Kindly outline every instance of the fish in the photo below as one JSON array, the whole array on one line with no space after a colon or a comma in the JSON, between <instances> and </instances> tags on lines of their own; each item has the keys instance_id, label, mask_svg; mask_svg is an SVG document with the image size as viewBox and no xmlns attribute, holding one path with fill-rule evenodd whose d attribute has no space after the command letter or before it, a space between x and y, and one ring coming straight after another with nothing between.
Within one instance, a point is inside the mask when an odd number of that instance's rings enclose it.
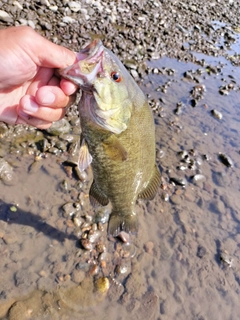
<instances>
[{"instance_id":1,"label":"fish","mask_svg":"<svg viewBox=\"0 0 240 320\"><path fill-rule=\"evenodd\" d=\"M77 56L77 62L71 66L57 71L62 77L71 81L79 86L81 94L80 102L78 107L82 133L80 141L79 168L82 172L92 165L93 179L89 192L90 203L95 207L100 205L105 206L111 203L111 212L108 224L108 234L116 237L123 231L129 234L136 234L139 226L136 208L136 200L141 199L150 200L154 198L160 184L161 175L156 163L155 128L154 119L146 97L133 78L115 54L104 46L100 40L96 39L80 51Z\"/></svg>"}]
</instances>

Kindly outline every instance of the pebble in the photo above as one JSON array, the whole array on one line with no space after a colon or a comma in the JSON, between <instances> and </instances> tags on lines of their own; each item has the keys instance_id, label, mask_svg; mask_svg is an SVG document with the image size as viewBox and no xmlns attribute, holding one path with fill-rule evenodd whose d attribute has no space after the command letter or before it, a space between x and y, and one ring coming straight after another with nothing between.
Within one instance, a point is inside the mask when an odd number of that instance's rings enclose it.
<instances>
[{"instance_id":1,"label":"pebble","mask_svg":"<svg viewBox=\"0 0 240 320\"><path fill-rule=\"evenodd\" d=\"M81 4L78 2L74 1L70 1L69 3L68 1L68 5L71 11L76 12L80 11L81 9Z\"/></svg>"},{"instance_id":2,"label":"pebble","mask_svg":"<svg viewBox=\"0 0 240 320\"><path fill-rule=\"evenodd\" d=\"M49 6L49 9L54 12L57 12L58 10L58 6L56 5L52 5L54 6Z\"/></svg>"},{"instance_id":3,"label":"pebble","mask_svg":"<svg viewBox=\"0 0 240 320\"><path fill-rule=\"evenodd\" d=\"M102 293L106 293L108 290L110 286L110 283L108 278L107 277L104 277L97 279L95 283L95 287L97 292Z\"/></svg>"},{"instance_id":4,"label":"pebble","mask_svg":"<svg viewBox=\"0 0 240 320\"><path fill-rule=\"evenodd\" d=\"M45 270L41 270L39 273L40 276L46 278L48 275L46 271Z\"/></svg>"},{"instance_id":5,"label":"pebble","mask_svg":"<svg viewBox=\"0 0 240 320\"><path fill-rule=\"evenodd\" d=\"M67 218L70 216L73 216L76 211L76 209L73 204L74 203L67 203L62 206L63 214L64 217Z\"/></svg>"},{"instance_id":6,"label":"pebble","mask_svg":"<svg viewBox=\"0 0 240 320\"><path fill-rule=\"evenodd\" d=\"M230 257L229 253L225 250L221 250L220 255L220 261L221 261L227 265L228 267L232 267L233 262L233 258Z\"/></svg>"},{"instance_id":7,"label":"pebble","mask_svg":"<svg viewBox=\"0 0 240 320\"><path fill-rule=\"evenodd\" d=\"M203 175L201 174L197 174L192 177L192 181L196 184L200 182L204 182L206 179L207 178Z\"/></svg>"},{"instance_id":8,"label":"pebble","mask_svg":"<svg viewBox=\"0 0 240 320\"><path fill-rule=\"evenodd\" d=\"M135 77L135 79L139 78L138 72L136 70L132 69L131 68L130 72L134 79Z\"/></svg>"},{"instance_id":9,"label":"pebble","mask_svg":"<svg viewBox=\"0 0 240 320\"><path fill-rule=\"evenodd\" d=\"M17 1L15 1L14 0L13 5L17 7L21 10L23 10L23 8L21 4Z\"/></svg>"},{"instance_id":10,"label":"pebble","mask_svg":"<svg viewBox=\"0 0 240 320\"><path fill-rule=\"evenodd\" d=\"M220 112L214 109L212 110L211 111L212 116L219 120L221 120L223 116L222 115Z\"/></svg>"},{"instance_id":11,"label":"pebble","mask_svg":"<svg viewBox=\"0 0 240 320\"><path fill-rule=\"evenodd\" d=\"M21 25L26 26L28 25L28 21L25 19L22 18L17 21L21 24Z\"/></svg>"},{"instance_id":12,"label":"pebble","mask_svg":"<svg viewBox=\"0 0 240 320\"><path fill-rule=\"evenodd\" d=\"M96 213L94 217L94 221L97 223L99 223L99 222L103 224L107 223L109 219L110 213L110 209L106 207L104 208L99 208Z\"/></svg>"},{"instance_id":13,"label":"pebble","mask_svg":"<svg viewBox=\"0 0 240 320\"><path fill-rule=\"evenodd\" d=\"M44 5L46 5L48 8L50 5L50 4L48 0L41 0L41 4Z\"/></svg>"},{"instance_id":14,"label":"pebble","mask_svg":"<svg viewBox=\"0 0 240 320\"><path fill-rule=\"evenodd\" d=\"M170 201L169 200L169 194L165 191L164 190L161 194L161 199L166 202Z\"/></svg>"},{"instance_id":15,"label":"pebble","mask_svg":"<svg viewBox=\"0 0 240 320\"><path fill-rule=\"evenodd\" d=\"M94 247L92 243L91 243L89 239L81 239L81 243L84 249L89 250L89 251L93 250L93 246Z\"/></svg>"},{"instance_id":16,"label":"pebble","mask_svg":"<svg viewBox=\"0 0 240 320\"><path fill-rule=\"evenodd\" d=\"M61 134L67 134L71 130L71 126L69 122L64 118L56 122L53 122L50 128L49 127L46 131L52 135L57 136L59 136Z\"/></svg>"},{"instance_id":17,"label":"pebble","mask_svg":"<svg viewBox=\"0 0 240 320\"><path fill-rule=\"evenodd\" d=\"M187 183L186 179L185 178L181 178L171 177L170 180L170 182L175 183L173 184L181 186L185 187Z\"/></svg>"},{"instance_id":18,"label":"pebble","mask_svg":"<svg viewBox=\"0 0 240 320\"><path fill-rule=\"evenodd\" d=\"M68 23L73 23L77 22L75 19L69 16L66 16L62 18L62 21L65 23L70 24Z\"/></svg>"},{"instance_id":19,"label":"pebble","mask_svg":"<svg viewBox=\"0 0 240 320\"><path fill-rule=\"evenodd\" d=\"M121 274L125 274L130 271L131 266L130 265L130 261L125 261L123 262L122 260L122 263L116 266L115 271L116 273L120 275Z\"/></svg>"},{"instance_id":20,"label":"pebble","mask_svg":"<svg viewBox=\"0 0 240 320\"><path fill-rule=\"evenodd\" d=\"M125 243L129 243L130 241L130 235L127 233L123 231L121 231L118 235L119 238Z\"/></svg>"},{"instance_id":21,"label":"pebble","mask_svg":"<svg viewBox=\"0 0 240 320\"><path fill-rule=\"evenodd\" d=\"M2 158L0 158L0 178L5 184L9 185L14 184L14 174L12 166L5 160Z\"/></svg>"},{"instance_id":22,"label":"pebble","mask_svg":"<svg viewBox=\"0 0 240 320\"><path fill-rule=\"evenodd\" d=\"M0 10L0 20L6 22L12 22L13 19L11 17L8 13L2 10Z\"/></svg>"},{"instance_id":23,"label":"pebble","mask_svg":"<svg viewBox=\"0 0 240 320\"><path fill-rule=\"evenodd\" d=\"M233 167L233 163L232 159L228 156L222 153L219 153L219 159L225 166L229 167Z\"/></svg>"},{"instance_id":24,"label":"pebble","mask_svg":"<svg viewBox=\"0 0 240 320\"><path fill-rule=\"evenodd\" d=\"M165 155L166 154L165 151L158 149L157 148L156 155L157 160L158 159L162 159Z\"/></svg>"},{"instance_id":25,"label":"pebble","mask_svg":"<svg viewBox=\"0 0 240 320\"><path fill-rule=\"evenodd\" d=\"M92 243L96 242L96 240L100 237L101 233L101 232L97 230L97 231L90 230L89 234L88 235L88 240Z\"/></svg>"}]
</instances>

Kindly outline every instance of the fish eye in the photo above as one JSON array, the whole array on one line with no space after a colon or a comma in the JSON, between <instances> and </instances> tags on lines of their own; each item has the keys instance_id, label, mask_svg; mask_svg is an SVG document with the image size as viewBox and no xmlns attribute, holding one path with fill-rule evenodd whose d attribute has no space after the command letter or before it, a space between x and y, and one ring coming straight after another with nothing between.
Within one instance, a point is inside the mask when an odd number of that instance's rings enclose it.
<instances>
[{"instance_id":1,"label":"fish eye","mask_svg":"<svg viewBox=\"0 0 240 320\"><path fill-rule=\"evenodd\" d=\"M115 72L115 71L111 73L111 78L116 82L120 82L122 79L121 75L117 72Z\"/></svg>"}]
</instances>

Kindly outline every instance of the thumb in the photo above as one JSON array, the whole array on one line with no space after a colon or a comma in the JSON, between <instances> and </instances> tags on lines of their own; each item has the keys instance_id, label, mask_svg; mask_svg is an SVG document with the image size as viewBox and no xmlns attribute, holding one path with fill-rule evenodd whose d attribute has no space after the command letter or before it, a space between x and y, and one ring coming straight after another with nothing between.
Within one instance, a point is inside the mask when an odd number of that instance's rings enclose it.
<instances>
[{"instance_id":1,"label":"thumb","mask_svg":"<svg viewBox=\"0 0 240 320\"><path fill-rule=\"evenodd\" d=\"M28 31L32 34L27 37L27 48L25 47L28 51L28 52L32 59L37 65L41 67L58 68L64 68L73 64L76 60L76 54L70 50L62 46L55 44L43 37L33 30L32 29Z\"/></svg>"}]
</instances>

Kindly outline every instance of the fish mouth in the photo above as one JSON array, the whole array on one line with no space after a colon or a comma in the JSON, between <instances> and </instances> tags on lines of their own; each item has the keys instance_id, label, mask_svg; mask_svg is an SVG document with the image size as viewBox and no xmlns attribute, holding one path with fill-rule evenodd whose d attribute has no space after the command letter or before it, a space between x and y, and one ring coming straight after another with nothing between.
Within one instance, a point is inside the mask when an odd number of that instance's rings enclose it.
<instances>
[{"instance_id":1,"label":"fish mouth","mask_svg":"<svg viewBox=\"0 0 240 320\"><path fill-rule=\"evenodd\" d=\"M94 91L93 85L93 81L99 72L103 72L102 60L104 49L102 42L98 39L96 39L80 51L77 55L77 62L71 66L63 69L58 69L58 74L64 78L69 80L78 85L82 89L88 91Z\"/></svg>"}]
</instances>

